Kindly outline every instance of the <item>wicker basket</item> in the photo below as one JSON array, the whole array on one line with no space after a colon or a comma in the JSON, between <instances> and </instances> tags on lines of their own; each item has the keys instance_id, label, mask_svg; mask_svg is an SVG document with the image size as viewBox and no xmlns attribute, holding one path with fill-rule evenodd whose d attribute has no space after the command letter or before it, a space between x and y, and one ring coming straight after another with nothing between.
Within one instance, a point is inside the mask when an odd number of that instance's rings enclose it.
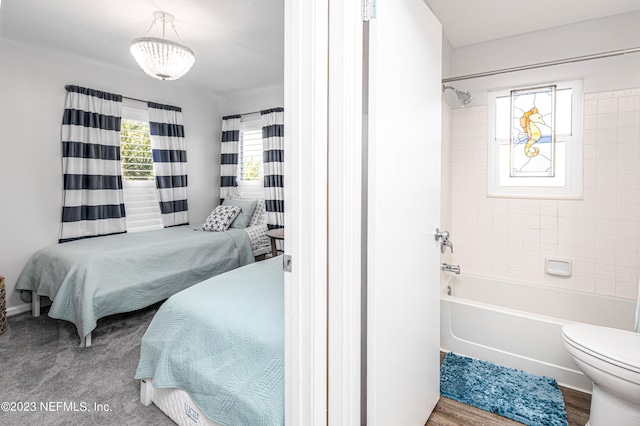
<instances>
[{"instance_id":1,"label":"wicker basket","mask_svg":"<svg viewBox=\"0 0 640 426\"><path fill-rule=\"evenodd\" d=\"M0 334L4 333L7 324L6 315L6 304L5 299L6 295L4 282L5 278L0 275Z\"/></svg>"}]
</instances>

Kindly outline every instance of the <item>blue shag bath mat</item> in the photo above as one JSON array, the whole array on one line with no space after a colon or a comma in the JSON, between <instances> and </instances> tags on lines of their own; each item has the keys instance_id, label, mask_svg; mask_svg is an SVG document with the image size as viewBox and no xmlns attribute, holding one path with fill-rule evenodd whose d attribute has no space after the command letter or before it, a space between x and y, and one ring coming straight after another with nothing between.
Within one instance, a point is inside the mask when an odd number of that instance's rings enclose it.
<instances>
[{"instance_id":1,"label":"blue shag bath mat","mask_svg":"<svg viewBox=\"0 0 640 426\"><path fill-rule=\"evenodd\" d=\"M531 426L568 426L563 396L555 380L548 377L534 375L488 362L457 355L450 352L446 354L441 368L440 391L442 396L500 415Z\"/></svg>"}]
</instances>

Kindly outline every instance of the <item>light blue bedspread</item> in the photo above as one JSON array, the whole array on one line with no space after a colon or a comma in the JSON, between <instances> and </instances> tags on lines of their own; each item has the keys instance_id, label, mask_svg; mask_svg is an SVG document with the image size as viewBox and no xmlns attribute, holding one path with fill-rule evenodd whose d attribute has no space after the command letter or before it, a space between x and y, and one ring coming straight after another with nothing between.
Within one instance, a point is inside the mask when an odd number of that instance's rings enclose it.
<instances>
[{"instance_id":1,"label":"light blue bedspread","mask_svg":"<svg viewBox=\"0 0 640 426\"><path fill-rule=\"evenodd\" d=\"M86 336L96 327L98 319L109 315L137 310L162 300L190 286L220 273L254 262L253 254L248 234L242 230L233 229L226 232L209 232L195 231L186 225L153 231L121 234L80 240L59 244L40 250L31 257L18 279L16 289L21 290L31 290L42 296L48 296L53 302L48 313L50 317L69 321L75 323L83 347Z\"/></svg>"},{"instance_id":2,"label":"light blue bedspread","mask_svg":"<svg viewBox=\"0 0 640 426\"><path fill-rule=\"evenodd\" d=\"M153 378L153 386L159 388L179 388L185 390L206 416L224 426L259 426L284 425L284 280L281 256L264 261L255 263L209 279L171 297L159 309L142 339L140 359L135 377L139 379Z\"/></svg>"}]
</instances>

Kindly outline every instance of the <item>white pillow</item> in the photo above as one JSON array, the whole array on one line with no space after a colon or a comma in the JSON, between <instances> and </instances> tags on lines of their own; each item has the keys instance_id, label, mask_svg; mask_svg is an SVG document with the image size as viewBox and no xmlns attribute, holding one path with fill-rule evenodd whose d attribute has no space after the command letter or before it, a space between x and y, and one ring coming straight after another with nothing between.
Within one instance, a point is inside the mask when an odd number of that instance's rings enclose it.
<instances>
[{"instance_id":1,"label":"white pillow","mask_svg":"<svg viewBox=\"0 0 640 426\"><path fill-rule=\"evenodd\" d=\"M207 231L226 231L241 211L241 207L237 206L217 206L202 225L200 230Z\"/></svg>"},{"instance_id":2,"label":"white pillow","mask_svg":"<svg viewBox=\"0 0 640 426\"><path fill-rule=\"evenodd\" d=\"M249 197L245 197L238 195L231 195L226 198L231 200L246 201L251 201L256 200L257 202L256 206L254 210L250 221L247 227L252 227L265 222L261 221L262 217L265 213L266 209L265 204L265 200L262 198Z\"/></svg>"}]
</instances>

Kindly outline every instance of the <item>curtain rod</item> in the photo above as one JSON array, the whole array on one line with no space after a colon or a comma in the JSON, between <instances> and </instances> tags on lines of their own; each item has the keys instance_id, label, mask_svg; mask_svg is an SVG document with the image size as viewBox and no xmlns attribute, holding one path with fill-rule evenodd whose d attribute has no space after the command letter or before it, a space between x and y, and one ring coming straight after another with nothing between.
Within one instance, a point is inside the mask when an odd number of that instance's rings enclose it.
<instances>
[{"instance_id":1,"label":"curtain rod","mask_svg":"<svg viewBox=\"0 0 640 426\"><path fill-rule=\"evenodd\" d=\"M150 102L148 101L139 99L122 95L118 95L120 96L125 99L126 99L139 102L148 103ZM68 90L71 85L65 85L65 90ZM97 90L95 89L89 89L92 90Z\"/></svg>"},{"instance_id":2,"label":"curtain rod","mask_svg":"<svg viewBox=\"0 0 640 426\"><path fill-rule=\"evenodd\" d=\"M640 52L640 47L634 47L636 48L631 48L605 52L550 61L521 66L507 68L491 71L465 75L461 76L446 78L442 80L442 83L447 83L457 81L490 76L520 71L535 69L545 67L598 59Z\"/></svg>"},{"instance_id":3,"label":"curtain rod","mask_svg":"<svg viewBox=\"0 0 640 426\"><path fill-rule=\"evenodd\" d=\"M126 96L122 95L122 98L130 100L144 103L148 104L150 102L148 101L139 99Z\"/></svg>"}]
</instances>

